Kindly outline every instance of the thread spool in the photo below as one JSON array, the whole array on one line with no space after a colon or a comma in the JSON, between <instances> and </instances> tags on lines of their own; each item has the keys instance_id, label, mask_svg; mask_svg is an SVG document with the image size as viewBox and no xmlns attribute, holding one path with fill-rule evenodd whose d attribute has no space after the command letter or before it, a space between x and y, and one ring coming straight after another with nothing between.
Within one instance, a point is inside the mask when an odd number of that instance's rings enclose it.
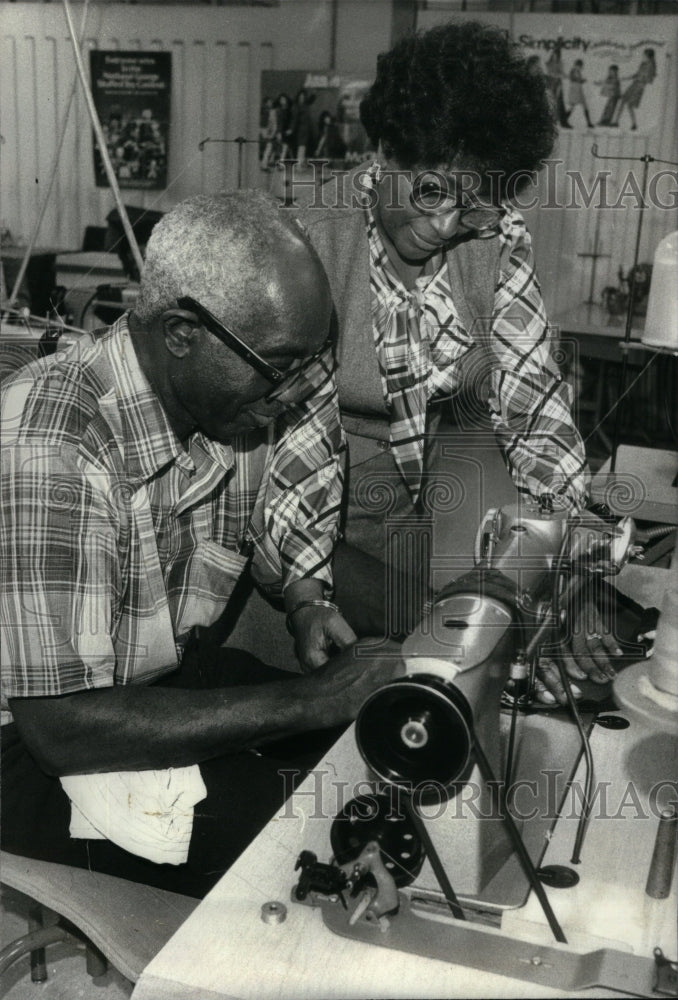
<instances>
[{"instance_id":1,"label":"thread spool","mask_svg":"<svg viewBox=\"0 0 678 1000\"><path fill-rule=\"evenodd\" d=\"M654 731L668 731L675 744L678 721L678 537L659 618L652 656L620 672L614 682L615 697L619 705L629 717L640 719Z\"/></svg>"},{"instance_id":2,"label":"thread spool","mask_svg":"<svg viewBox=\"0 0 678 1000\"><path fill-rule=\"evenodd\" d=\"M660 241L654 256L652 276L648 300L645 327L641 337L643 343L653 346L663 346L678 350L678 299L675 294L678 283L678 231L674 231Z\"/></svg>"}]
</instances>

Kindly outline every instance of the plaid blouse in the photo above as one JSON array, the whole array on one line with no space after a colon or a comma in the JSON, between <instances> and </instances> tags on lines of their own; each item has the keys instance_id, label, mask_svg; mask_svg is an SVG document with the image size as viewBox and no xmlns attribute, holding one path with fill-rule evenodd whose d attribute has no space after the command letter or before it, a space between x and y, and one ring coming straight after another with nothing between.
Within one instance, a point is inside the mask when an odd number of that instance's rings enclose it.
<instances>
[{"instance_id":1,"label":"plaid blouse","mask_svg":"<svg viewBox=\"0 0 678 1000\"><path fill-rule=\"evenodd\" d=\"M529 233L521 216L509 207L497 238L501 242L500 269L489 336L490 370L488 406L492 427L518 491L538 499L544 493L553 494L555 508L576 508L585 503L588 479L583 441L572 421L571 392L551 354L552 342L534 266ZM421 493L428 404L458 391L461 385L460 362L476 343L472 332L464 328L453 301L444 252L430 259L412 290L407 290L391 265L371 211L368 194L364 196L370 262L373 330L385 401L390 414L390 439L393 456L415 502ZM367 173L367 183L374 182L374 173ZM485 372L475 371L480 381Z\"/></svg>"},{"instance_id":2,"label":"plaid blouse","mask_svg":"<svg viewBox=\"0 0 678 1000\"><path fill-rule=\"evenodd\" d=\"M194 625L210 625L220 614L251 554L254 575L272 590L309 576L331 587L331 560L341 499L344 440L340 424L331 356L325 356L312 373L315 391L302 402L291 406L273 424L224 446L196 432L183 450L138 363L125 316L92 344L27 365L3 387L0 604L2 625L3 696L56 695L95 687L146 681L176 666L184 638Z\"/></svg>"}]
</instances>

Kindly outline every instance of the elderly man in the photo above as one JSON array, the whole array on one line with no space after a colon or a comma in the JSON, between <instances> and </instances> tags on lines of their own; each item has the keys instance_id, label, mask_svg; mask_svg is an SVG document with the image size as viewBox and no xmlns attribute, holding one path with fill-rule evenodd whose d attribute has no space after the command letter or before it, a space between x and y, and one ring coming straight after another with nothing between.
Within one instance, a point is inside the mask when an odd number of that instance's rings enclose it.
<instances>
[{"instance_id":1,"label":"elderly man","mask_svg":"<svg viewBox=\"0 0 678 1000\"><path fill-rule=\"evenodd\" d=\"M311 736L292 746L282 738L347 723L370 692L392 675L398 658L355 659L352 631L327 597L341 488L339 465L343 447L328 334L331 296L321 263L298 225L257 192L191 198L166 215L151 235L136 308L75 355L42 360L22 369L4 389L2 536L3 693L11 715L3 729L3 846L10 851L92 868L199 896L205 893L281 803L285 790L281 768L302 772L314 762ZM319 668L304 677L277 671L234 649L205 656L197 633L218 618L247 563L262 584L280 584L304 663ZM345 651L328 661L331 644Z\"/></svg>"}]
</instances>

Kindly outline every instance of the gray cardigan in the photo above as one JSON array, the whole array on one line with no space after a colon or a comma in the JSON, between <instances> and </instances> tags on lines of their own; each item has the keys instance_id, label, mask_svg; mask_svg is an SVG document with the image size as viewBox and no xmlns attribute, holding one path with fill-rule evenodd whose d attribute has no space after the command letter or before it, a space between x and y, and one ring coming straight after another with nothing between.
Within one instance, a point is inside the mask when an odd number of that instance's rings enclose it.
<instances>
[{"instance_id":1,"label":"gray cardigan","mask_svg":"<svg viewBox=\"0 0 678 1000\"><path fill-rule=\"evenodd\" d=\"M363 208L354 204L356 177L367 168L365 164L333 179L316 193L316 201L323 206L306 205L297 209L295 214L305 227L329 277L334 303L337 343L339 399L342 410L357 413L371 413L375 415L374 400L382 400L379 415L385 416L382 385L374 345L372 326L369 272L369 250ZM460 244L447 254L449 280L455 304L465 327L477 341L479 349L484 351L489 333L499 266L499 240L472 240Z\"/></svg>"}]
</instances>

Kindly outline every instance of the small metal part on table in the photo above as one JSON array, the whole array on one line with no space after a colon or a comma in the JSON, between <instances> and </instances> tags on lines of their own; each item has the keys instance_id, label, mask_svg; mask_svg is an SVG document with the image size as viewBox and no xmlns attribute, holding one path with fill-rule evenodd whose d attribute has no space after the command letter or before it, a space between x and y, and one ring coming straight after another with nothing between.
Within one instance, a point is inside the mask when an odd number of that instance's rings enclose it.
<instances>
[{"instance_id":1,"label":"small metal part on table","mask_svg":"<svg viewBox=\"0 0 678 1000\"><path fill-rule=\"evenodd\" d=\"M261 919L268 924L279 924L285 921L287 914L287 908L282 902L276 901L270 901L263 904L261 908Z\"/></svg>"}]
</instances>

